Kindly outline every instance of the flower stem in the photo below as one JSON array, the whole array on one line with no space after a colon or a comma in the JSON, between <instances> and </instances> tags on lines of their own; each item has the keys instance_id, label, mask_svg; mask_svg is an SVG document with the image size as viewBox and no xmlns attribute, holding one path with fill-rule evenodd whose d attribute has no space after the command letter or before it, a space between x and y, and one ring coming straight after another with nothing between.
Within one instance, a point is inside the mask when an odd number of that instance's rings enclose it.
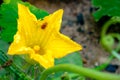
<instances>
[{"instance_id":1,"label":"flower stem","mask_svg":"<svg viewBox=\"0 0 120 80\"><path fill-rule=\"evenodd\" d=\"M82 66L78 66L71 64L59 64L61 65L57 65L48 69L44 71L43 72L41 75L41 76L40 80L45 80L49 74L51 74L55 72L64 71L72 72L75 73L85 76L95 79L100 80L120 80L120 75L118 75L107 73L97 71L92 69L86 68L80 67Z\"/></svg>"}]
</instances>

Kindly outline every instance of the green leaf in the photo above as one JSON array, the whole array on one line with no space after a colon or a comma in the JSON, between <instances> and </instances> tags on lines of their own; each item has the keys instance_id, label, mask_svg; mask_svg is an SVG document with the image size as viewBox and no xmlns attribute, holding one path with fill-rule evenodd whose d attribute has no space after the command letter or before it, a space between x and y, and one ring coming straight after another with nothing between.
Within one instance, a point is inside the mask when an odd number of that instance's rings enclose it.
<instances>
[{"instance_id":1,"label":"green leaf","mask_svg":"<svg viewBox=\"0 0 120 80\"><path fill-rule=\"evenodd\" d=\"M106 16L110 16L111 17L116 16L120 16L120 0L92 0L93 7L94 6L97 8L99 8L93 15L96 21L98 21L101 17Z\"/></svg>"},{"instance_id":2,"label":"green leaf","mask_svg":"<svg viewBox=\"0 0 120 80\"><path fill-rule=\"evenodd\" d=\"M63 64L67 63L74 64L80 66L82 66L83 62L82 64L82 60L79 52L75 52L75 53L70 54L62 58L58 59L55 60L55 65L59 64Z\"/></svg>"},{"instance_id":3,"label":"green leaf","mask_svg":"<svg viewBox=\"0 0 120 80\"><path fill-rule=\"evenodd\" d=\"M26 2L22 2L21 0L12 0L7 4L8 3L3 3L0 8L0 26L2 29L1 35L0 33L2 39L8 42L12 42L13 41L13 37L17 30L17 25L18 13L18 9L17 4L20 3L24 5L29 7L30 11L35 15L36 15L37 19L41 19L48 15L48 13L46 11L42 10L39 9Z\"/></svg>"},{"instance_id":4,"label":"green leaf","mask_svg":"<svg viewBox=\"0 0 120 80\"><path fill-rule=\"evenodd\" d=\"M7 52L9 45L8 43L2 40L0 40L0 50L5 53L7 53Z\"/></svg>"}]
</instances>

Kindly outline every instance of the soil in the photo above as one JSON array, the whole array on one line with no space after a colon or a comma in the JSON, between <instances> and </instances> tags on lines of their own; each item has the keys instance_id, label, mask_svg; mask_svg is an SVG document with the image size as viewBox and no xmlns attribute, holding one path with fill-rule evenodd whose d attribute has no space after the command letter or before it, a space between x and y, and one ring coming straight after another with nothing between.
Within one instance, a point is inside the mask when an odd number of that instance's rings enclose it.
<instances>
[{"instance_id":1,"label":"soil","mask_svg":"<svg viewBox=\"0 0 120 80\"><path fill-rule=\"evenodd\" d=\"M84 63L84 66L87 67L91 68L96 66L100 65L100 64L105 62L109 55L102 47L99 42L100 38L101 26L98 26L93 18L92 13L95 10L91 4L91 0L80 0L77 2L72 0L69 2L64 2L64 0L60 2L61 1L54 0L50 0L53 2L51 2L48 0L29 0L31 3L32 4L41 9L48 11L49 13L53 13L55 11L59 9L63 9L64 11L63 19L62 23L62 27L61 32L66 35L68 36L75 41L83 46L83 50L79 53L82 55ZM116 59L115 59L110 63L113 64L118 65L119 67L116 72L116 73L120 73L120 61L119 61ZM57 2L54 2L55 1Z\"/></svg>"}]
</instances>

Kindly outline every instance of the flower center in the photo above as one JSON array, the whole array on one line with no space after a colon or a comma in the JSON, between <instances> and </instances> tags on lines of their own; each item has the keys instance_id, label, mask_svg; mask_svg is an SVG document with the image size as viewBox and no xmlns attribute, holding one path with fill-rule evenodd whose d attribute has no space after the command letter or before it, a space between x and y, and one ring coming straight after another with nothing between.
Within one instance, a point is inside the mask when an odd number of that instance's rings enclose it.
<instances>
[{"instance_id":1,"label":"flower center","mask_svg":"<svg viewBox=\"0 0 120 80\"><path fill-rule=\"evenodd\" d=\"M40 51L40 46L36 45L33 47L33 48L36 54L37 53Z\"/></svg>"}]
</instances>

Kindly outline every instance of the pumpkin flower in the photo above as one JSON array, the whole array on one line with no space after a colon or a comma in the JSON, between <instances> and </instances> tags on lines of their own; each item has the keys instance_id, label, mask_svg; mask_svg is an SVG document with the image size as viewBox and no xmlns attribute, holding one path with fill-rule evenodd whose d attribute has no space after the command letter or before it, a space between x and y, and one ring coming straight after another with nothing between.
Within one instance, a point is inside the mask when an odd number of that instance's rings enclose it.
<instances>
[{"instance_id":1,"label":"pumpkin flower","mask_svg":"<svg viewBox=\"0 0 120 80\"><path fill-rule=\"evenodd\" d=\"M83 49L82 48L80 45L75 42L74 43L71 39L64 35L59 32L61 24L63 12L63 10L61 9L45 17L44 18L44 19L37 20L37 19L34 14L33 15L27 7L21 4L18 4L18 15L19 17L17 21L18 21L18 27L17 25L18 30L15 35L14 38L14 40L11 44L9 48L8 53L9 55L13 55L28 54L30 59L31 61L31 59L38 62L41 65L45 68L48 68L54 66L54 60L55 58L59 58L63 57L72 52L79 50Z\"/></svg>"}]
</instances>

